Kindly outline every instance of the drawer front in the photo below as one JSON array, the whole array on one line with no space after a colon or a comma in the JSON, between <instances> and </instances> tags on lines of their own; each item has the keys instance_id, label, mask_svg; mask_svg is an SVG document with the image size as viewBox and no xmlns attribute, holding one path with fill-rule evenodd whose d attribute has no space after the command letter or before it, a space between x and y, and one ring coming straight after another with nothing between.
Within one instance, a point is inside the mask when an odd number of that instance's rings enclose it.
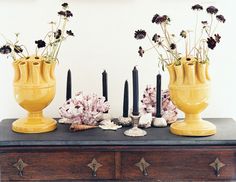
<instances>
[{"instance_id":1,"label":"drawer front","mask_svg":"<svg viewBox=\"0 0 236 182\"><path fill-rule=\"evenodd\" d=\"M236 179L236 152L232 150L211 150L213 151L205 150L183 150L163 150L144 152L124 152L121 154L122 158L121 162L122 167L121 170L122 178L128 180L136 179L139 180L151 179L160 180L210 180L225 180Z\"/></svg>"},{"instance_id":2,"label":"drawer front","mask_svg":"<svg viewBox=\"0 0 236 182\"><path fill-rule=\"evenodd\" d=\"M57 152L30 152L8 153L4 153L0 155L1 174L1 180L7 180L11 181L16 180L57 180L90 179L94 180L99 179L110 179L114 178L115 174L114 159L114 153L110 152Z\"/></svg>"}]
</instances>

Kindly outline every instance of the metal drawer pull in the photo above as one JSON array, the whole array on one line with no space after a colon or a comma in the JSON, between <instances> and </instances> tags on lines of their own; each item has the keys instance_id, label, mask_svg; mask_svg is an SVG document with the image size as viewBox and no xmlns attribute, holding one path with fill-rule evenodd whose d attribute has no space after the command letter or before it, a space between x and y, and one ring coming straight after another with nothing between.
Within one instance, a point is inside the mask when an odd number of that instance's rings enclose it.
<instances>
[{"instance_id":1,"label":"metal drawer pull","mask_svg":"<svg viewBox=\"0 0 236 182\"><path fill-rule=\"evenodd\" d=\"M90 169L91 167L92 172L92 176L96 177L97 175L97 173L96 173L98 169L98 168L102 167L102 164L98 163L96 159L94 157L92 161L92 162L87 165Z\"/></svg>"},{"instance_id":2,"label":"metal drawer pull","mask_svg":"<svg viewBox=\"0 0 236 182\"><path fill-rule=\"evenodd\" d=\"M217 177L220 176L220 169L225 166L225 164L221 162L217 157L214 162L208 165L214 168L215 172L215 174Z\"/></svg>"},{"instance_id":3,"label":"metal drawer pull","mask_svg":"<svg viewBox=\"0 0 236 182\"><path fill-rule=\"evenodd\" d=\"M151 165L147 162L146 162L144 158L140 158L142 159L137 163L134 165L138 167L143 174L144 176L148 176L148 173L147 168Z\"/></svg>"},{"instance_id":4,"label":"metal drawer pull","mask_svg":"<svg viewBox=\"0 0 236 182\"><path fill-rule=\"evenodd\" d=\"M22 159L20 158L17 163L13 164L13 166L17 168L18 172L19 175L22 176L23 176L23 171L26 166L28 166L28 164L24 163Z\"/></svg>"}]
</instances>

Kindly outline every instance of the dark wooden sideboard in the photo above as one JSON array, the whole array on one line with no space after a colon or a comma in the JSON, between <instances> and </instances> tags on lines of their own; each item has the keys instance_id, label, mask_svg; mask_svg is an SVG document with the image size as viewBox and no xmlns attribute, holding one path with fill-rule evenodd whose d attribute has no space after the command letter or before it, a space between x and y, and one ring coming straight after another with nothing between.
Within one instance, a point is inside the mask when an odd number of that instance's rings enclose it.
<instances>
[{"instance_id":1,"label":"dark wooden sideboard","mask_svg":"<svg viewBox=\"0 0 236 182\"><path fill-rule=\"evenodd\" d=\"M59 124L57 130L51 133L39 134L19 134L11 131L11 124L13 120L9 119L0 123L0 172L1 181L38 181L42 180L47 181L68 181L72 180L77 181L95 180L100 181L106 180L115 181L199 181L231 181L236 180L236 122L231 119L208 119L216 124L218 131L216 135L208 137L182 137L173 135L169 132L169 128L151 128L147 129L148 135L144 137L134 138L124 136L123 133L126 128L119 129L118 131L104 131L99 128L76 133L69 132L68 126Z\"/></svg>"}]
</instances>

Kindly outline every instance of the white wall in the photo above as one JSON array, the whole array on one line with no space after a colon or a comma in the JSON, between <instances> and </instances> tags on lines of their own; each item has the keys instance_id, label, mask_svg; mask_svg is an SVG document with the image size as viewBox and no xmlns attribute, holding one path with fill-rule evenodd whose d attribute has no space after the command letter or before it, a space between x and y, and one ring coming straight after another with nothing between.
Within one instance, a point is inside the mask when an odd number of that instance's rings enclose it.
<instances>
[{"instance_id":1,"label":"white wall","mask_svg":"<svg viewBox=\"0 0 236 182\"><path fill-rule=\"evenodd\" d=\"M137 41L133 38L133 34L136 29L143 28L154 34L155 26L150 21L155 13L168 14L172 20L172 28L177 34L182 30L194 25L194 16L190 8L194 4L199 3L206 6L210 5L214 5L219 8L221 13L224 14L227 20L225 24L219 27L222 37L222 42L211 55L212 96L210 105L203 114L206 117L236 117L236 92L235 51L236 47L235 43L236 15L235 7L236 3L234 0L215 0L205 1L201 0L197 1L189 0L68 0L71 8L74 14L70 26L76 35L76 37L67 41L63 46L59 56L60 64L57 68L57 93L55 99L45 111L50 117L58 117L58 107L64 102L66 73L69 68L72 70L74 91L82 90L87 93L94 93L101 94L101 73L105 68L109 75L109 99L112 107L111 112L114 116L119 116L122 111L122 101L124 80L128 78L131 87L131 72L134 65L137 65L140 73L140 92L144 89L147 84L155 84L155 76L158 71L157 64L157 60L154 53L147 54L141 59L137 54L137 49L140 44L145 45L149 44ZM58 10L63 1L53 0L0 0L0 11L1 23L0 32L6 35L10 39L14 38L14 32L21 32L21 40L32 50L34 50L34 40L42 38L45 32L48 30L47 23L52 20L56 20ZM7 60L1 56L0 67L0 118L5 118L20 117L24 116L25 112L14 100L12 84L13 72L11 65L11 59ZM167 88L168 79L168 74L164 72L163 77L164 87Z\"/></svg>"}]
</instances>

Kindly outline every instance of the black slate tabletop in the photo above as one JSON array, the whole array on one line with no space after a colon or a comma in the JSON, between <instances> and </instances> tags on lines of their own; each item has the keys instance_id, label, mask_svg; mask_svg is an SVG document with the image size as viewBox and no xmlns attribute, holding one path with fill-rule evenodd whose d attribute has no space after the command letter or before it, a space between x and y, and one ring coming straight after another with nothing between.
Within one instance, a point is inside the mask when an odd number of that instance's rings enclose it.
<instances>
[{"instance_id":1,"label":"black slate tabletop","mask_svg":"<svg viewBox=\"0 0 236 182\"><path fill-rule=\"evenodd\" d=\"M73 146L94 146L111 145L109 146L118 145L154 145L158 146L181 145L236 145L236 123L233 119L227 118L210 118L206 120L208 120L215 124L217 128L217 134L212 136L204 137L189 137L177 136L170 133L169 127L163 128L152 128L144 129L147 131L147 135L143 137L127 137L122 133L129 128L124 127L115 131L106 131L99 128L92 129L84 131L76 132L71 132L68 125L58 124L58 128L53 132L38 134L24 134L16 133L11 130L11 125L14 119L7 119L0 122L0 147L9 146L30 146L32 145L37 146L41 145L60 146L66 145Z\"/></svg>"}]
</instances>

